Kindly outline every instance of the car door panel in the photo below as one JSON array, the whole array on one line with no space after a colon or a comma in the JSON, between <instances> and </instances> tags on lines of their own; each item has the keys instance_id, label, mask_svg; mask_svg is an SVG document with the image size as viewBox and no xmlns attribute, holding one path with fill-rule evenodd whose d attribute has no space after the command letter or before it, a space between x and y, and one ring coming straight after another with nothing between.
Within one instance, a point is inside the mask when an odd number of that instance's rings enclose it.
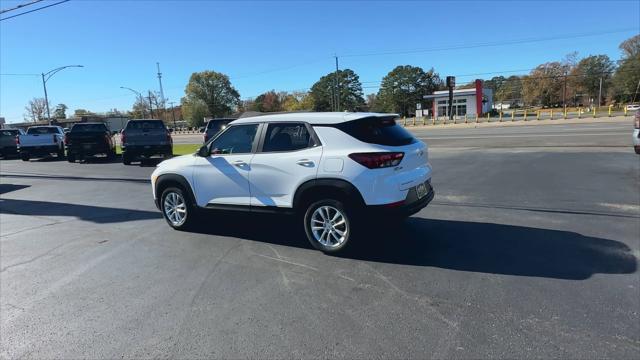
<instances>
[{"instance_id":1,"label":"car door panel","mask_svg":"<svg viewBox=\"0 0 640 360\"><path fill-rule=\"evenodd\" d=\"M249 175L252 170L250 166L254 153L259 124L243 124L241 125L231 126L217 136L209 145L210 156L204 157L198 157L194 165L193 179L196 191L195 195L198 206L205 207L210 204L250 206L250 196Z\"/></svg>"}]
</instances>

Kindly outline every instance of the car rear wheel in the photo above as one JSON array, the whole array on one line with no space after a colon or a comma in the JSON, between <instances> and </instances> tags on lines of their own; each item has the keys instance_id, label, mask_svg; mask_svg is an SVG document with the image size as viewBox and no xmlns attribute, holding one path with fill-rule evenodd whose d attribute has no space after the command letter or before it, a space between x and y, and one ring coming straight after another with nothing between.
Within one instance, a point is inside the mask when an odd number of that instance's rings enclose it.
<instances>
[{"instance_id":1,"label":"car rear wheel","mask_svg":"<svg viewBox=\"0 0 640 360\"><path fill-rule=\"evenodd\" d=\"M65 152L64 147L63 149L59 149L57 152L57 158L59 159L63 159L65 156Z\"/></svg>"},{"instance_id":2,"label":"car rear wheel","mask_svg":"<svg viewBox=\"0 0 640 360\"><path fill-rule=\"evenodd\" d=\"M76 159L75 155L71 154L70 153L67 157L67 161L70 163L75 163Z\"/></svg>"},{"instance_id":3,"label":"car rear wheel","mask_svg":"<svg viewBox=\"0 0 640 360\"><path fill-rule=\"evenodd\" d=\"M161 198L161 208L164 218L171 227L178 230L184 230L190 227L194 221L195 215L195 210L193 205L184 190L176 187L169 187L163 191Z\"/></svg>"},{"instance_id":4,"label":"car rear wheel","mask_svg":"<svg viewBox=\"0 0 640 360\"><path fill-rule=\"evenodd\" d=\"M123 164L126 165L130 165L132 161L131 156L128 154L124 153L122 154Z\"/></svg>"},{"instance_id":5,"label":"car rear wheel","mask_svg":"<svg viewBox=\"0 0 640 360\"><path fill-rule=\"evenodd\" d=\"M29 161L30 159L30 155L28 154L21 154L21 159L24 161Z\"/></svg>"},{"instance_id":6,"label":"car rear wheel","mask_svg":"<svg viewBox=\"0 0 640 360\"><path fill-rule=\"evenodd\" d=\"M310 204L305 212L304 221L305 232L309 241L313 247L326 253L335 253L345 248L352 237L353 225L353 220L348 210L341 201L330 199L325 199Z\"/></svg>"}]
</instances>

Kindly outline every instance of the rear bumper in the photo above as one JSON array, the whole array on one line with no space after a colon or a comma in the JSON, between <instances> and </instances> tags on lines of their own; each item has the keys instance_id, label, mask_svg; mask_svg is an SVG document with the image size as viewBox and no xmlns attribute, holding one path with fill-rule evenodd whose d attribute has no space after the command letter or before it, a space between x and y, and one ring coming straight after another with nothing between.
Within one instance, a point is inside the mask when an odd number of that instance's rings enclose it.
<instances>
[{"instance_id":1,"label":"rear bumper","mask_svg":"<svg viewBox=\"0 0 640 360\"><path fill-rule=\"evenodd\" d=\"M21 146L17 148L19 153L33 155L31 156L46 155L57 153L60 149L58 145L45 145L43 146L29 146L25 147Z\"/></svg>"},{"instance_id":2,"label":"rear bumper","mask_svg":"<svg viewBox=\"0 0 640 360\"><path fill-rule=\"evenodd\" d=\"M84 147L81 143L80 145L75 145L67 146L66 149L68 154L77 155L89 155L106 154L113 150L106 145L93 145L88 147Z\"/></svg>"},{"instance_id":3,"label":"rear bumper","mask_svg":"<svg viewBox=\"0 0 640 360\"><path fill-rule=\"evenodd\" d=\"M7 146L5 147L0 147L0 153L3 154L17 154L18 152L17 146Z\"/></svg>"},{"instance_id":4,"label":"rear bumper","mask_svg":"<svg viewBox=\"0 0 640 360\"><path fill-rule=\"evenodd\" d=\"M144 156L161 155L168 154L172 152L172 145L126 145L122 147L122 152L128 154L132 156Z\"/></svg>"},{"instance_id":5,"label":"rear bumper","mask_svg":"<svg viewBox=\"0 0 640 360\"><path fill-rule=\"evenodd\" d=\"M367 206L367 209L376 215L387 215L410 216L418 212L429 204L433 199L435 195L435 192L429 181L425 183L428 191L426 195L419 199L415 187L410 189L405 200L399 203L394 203L392 204Z\"/></svg>"}]
</instances>

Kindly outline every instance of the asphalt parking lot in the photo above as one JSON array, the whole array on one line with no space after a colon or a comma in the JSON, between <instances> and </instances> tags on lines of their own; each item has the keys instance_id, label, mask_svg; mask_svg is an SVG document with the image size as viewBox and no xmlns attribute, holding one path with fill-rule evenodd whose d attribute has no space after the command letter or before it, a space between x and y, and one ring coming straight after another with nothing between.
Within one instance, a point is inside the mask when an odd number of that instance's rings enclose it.
<instances>
[{"instance_id":1,"label":"asphalt parking lot","mask_svg":"<svg viewBox=\"0 0 640 360\"><path fill-rule=\"evenodd\" d=\"M194 232L171 231L153 204L148 178L154 166L128 166L100 161L84 164L45 160L0 160L0 356L4 358L137 358L166 357L195 358L309 358L485 358L489 357L634 358L640 353L640 278L637 267L640 253L640 157L632 152L630 123L619 123L446 130L419 128L415 135L430 142L436 197L432 204L398 228L372 222L367 242L341 256L328 256L312 249L299 229L286 218L259 215L245 216L214 213Z\"/></svg>"}]
</instances>

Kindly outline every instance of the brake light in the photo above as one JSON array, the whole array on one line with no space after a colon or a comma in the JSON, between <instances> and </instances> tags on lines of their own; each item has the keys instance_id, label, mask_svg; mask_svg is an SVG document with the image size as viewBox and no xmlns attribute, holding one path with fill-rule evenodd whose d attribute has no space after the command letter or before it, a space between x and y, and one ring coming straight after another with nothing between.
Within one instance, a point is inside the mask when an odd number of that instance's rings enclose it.
<instances>
[{"instance_id":1,"label":"brake light","mask_svg":"<svg viewBox=\"0 0 640 360\"><path fill-rule=\"evenodd\" d=\"M20 145L20 139L19 135L16 135L15 140L16 145Z\"/></svg>"},{"instance_id":2,"label":"brake light","mask_svg":"<svg viewBox=\"0 0 640 360\"><path fill-rule=\"evenodd\" d=\"M353 153L349 155L351 159L366 167L370 169L382 168L391 167L399 165L403 158L404 154L403 152L374 152L370 153Z\"/></svg>"},{"instance_id":3,"label":"brake light","mask_svg":"<svg viewBox=\"0 0 640 360\"><path fill-rule=\"evenodd\" d=\"M637 113L636 113L635 117L634 126L636 129L640 129L640 112L639 112Z\"/></svg>"},{"instance_id":4,"label":"brake light","mask_svg":"<svg viewBox=\"0 0 640 360\"><path fill-rule=\"evenodd\" d=\"M121 132L121 144L127 143L126 142L126 134L123 130L123 132Z\"/></svg>"},{"instance_id":5,"label":"brake light","mask_svg":"<svg viewBox=\"0 0 640 360\"><path fill-rule=\"evenodd\" d=\"M66 134L64 135L64 139L63 141L65 145L69 145L69 138L68 134Z\"/></svg>"}]
</instances>

